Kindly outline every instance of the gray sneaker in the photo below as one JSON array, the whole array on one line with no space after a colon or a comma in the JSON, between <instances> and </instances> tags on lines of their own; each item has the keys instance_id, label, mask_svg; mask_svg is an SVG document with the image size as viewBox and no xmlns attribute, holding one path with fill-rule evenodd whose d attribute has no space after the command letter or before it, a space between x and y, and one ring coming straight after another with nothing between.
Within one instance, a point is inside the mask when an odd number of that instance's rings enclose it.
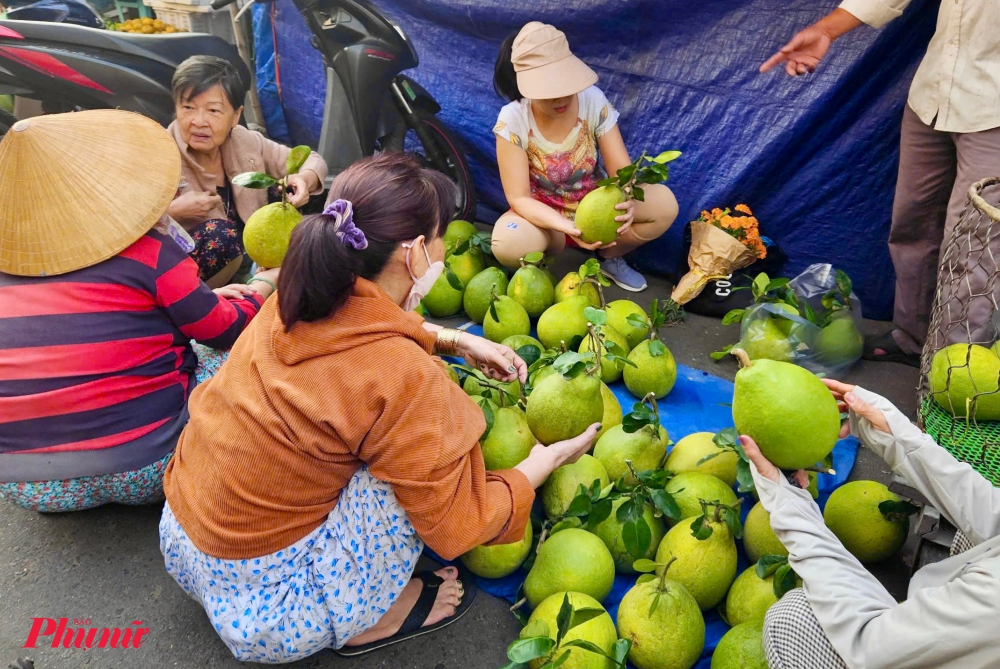
<instances>
[{"instance_id":1,"label":"gray sneaker","mask_svg":"<svg viewBox=\"0 0 1000 669\"><path fill-rule=\"evenodd\" d=\"M647 284L643 276L628 265L622 257L601 260L600 266L603 273L616 284L624 290L632 292L641 292L647 288Z\"/></svg>"}]
</instances>

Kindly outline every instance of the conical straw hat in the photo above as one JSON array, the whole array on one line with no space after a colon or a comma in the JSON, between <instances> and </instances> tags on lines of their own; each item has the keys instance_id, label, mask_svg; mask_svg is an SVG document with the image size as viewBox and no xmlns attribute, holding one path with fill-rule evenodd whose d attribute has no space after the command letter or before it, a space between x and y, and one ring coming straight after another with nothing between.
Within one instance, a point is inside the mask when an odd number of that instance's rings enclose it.
<instances>
[{"instance_id":1,"label":"conical straw hat","mask_svg":"<svg viewBox=\"0 0 1000 669\"><path fill-rule=\"evenodd\" d=\"M147 233L165 212L176 193L180 179L181 161L177 145L161 125L139 114L118 110L94 110L30 118L14 124L0 143L0 272L25 276L57 275L93 265L117 254Z\"/></svg>"}]
</instances>

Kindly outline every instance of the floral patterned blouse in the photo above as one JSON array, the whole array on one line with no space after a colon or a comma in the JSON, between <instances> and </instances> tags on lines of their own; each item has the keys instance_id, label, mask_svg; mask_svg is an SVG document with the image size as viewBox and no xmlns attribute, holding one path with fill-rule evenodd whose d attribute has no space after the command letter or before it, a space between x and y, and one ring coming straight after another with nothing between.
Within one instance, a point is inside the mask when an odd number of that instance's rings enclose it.
<instances>
[{"instance_id":1,"label":"floral patterned blouse","mask_svg":"<svg viewBox=\"0 0 1000 669\"><path fill-rule=\"evenodd\" d=\"M575 126L561 143L550 142L538 130L531 109L530 101L525 98L502 107L493 133L525 150L529 159L529 176L532 196L573 220L579 200L595 188L597 183L603 176L598 166L598 153L597 140L616 125L619 115L600 89L594 85L578 94L578 118Z\"/></svg>"},{"instance_id":2,"label":"floral patterned blouse","mask_svg":"<svg viewBox=\"0 0 1000 669\"><path fill-rule=\"evenodd\" d=\"M209 279L224 268L235 259L244 253L242 238L244 224L236 210L231 193L231 188L228 184L217 188L227 215L227 219L209 219L188 232L195 243L195 248L190 254L199 267L199 278L204 281Z\"/></svg>"}]
</instances>

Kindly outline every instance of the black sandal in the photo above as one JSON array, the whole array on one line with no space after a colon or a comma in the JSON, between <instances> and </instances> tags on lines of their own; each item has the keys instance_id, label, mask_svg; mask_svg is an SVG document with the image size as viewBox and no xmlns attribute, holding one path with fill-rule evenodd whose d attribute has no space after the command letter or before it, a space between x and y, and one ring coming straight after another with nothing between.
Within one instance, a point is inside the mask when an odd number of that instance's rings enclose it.
<instances>
[{"instance_id":1,"label":"black sandal","mask_svg":"<svg viewBox=\"0 0 1000 669\"><path fill-rule=\"evenodd\" d=\"M890 331L881 335L865 336L863 358L866 360L880 362L894 362L920 368L920 355L906 353L898 344ZM875 351L880 350L884 352L880 354Z\"/></svg>"},{"instance_id":2,"label":"black sandal","mask_svg":"<svg viewBox=\"0 0 1000 669\"><path fill-rule=\"evenodd\" d=\"M415 572L411 578L423 581L423 587L412 609L396 633L383 639L359 646L345 646L333 651L341 656L350 657L362 655L409 639L436 631L457 621L470 609L478 591L474 575L458 565L454 565L458 570L458 580L461 581L464 592L461 602L457 608L455 614L433 625L423 626L432 609L438 593L438 587L445 581L431 571Z\"/></svg>"}]
</instances>

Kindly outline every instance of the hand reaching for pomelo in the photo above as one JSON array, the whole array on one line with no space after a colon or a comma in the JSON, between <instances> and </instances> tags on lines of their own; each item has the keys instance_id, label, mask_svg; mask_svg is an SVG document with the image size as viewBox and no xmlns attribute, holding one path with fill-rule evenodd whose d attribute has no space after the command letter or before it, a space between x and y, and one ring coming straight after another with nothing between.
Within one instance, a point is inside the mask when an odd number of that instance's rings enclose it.
<instances>
[{"instance_id":1,"label":"hand reaching for pomelo","mask_svg":"<svg viewBox=\"0 0 1000 669\"><path fill-rule=\"evenodd\" d=\"M874 428L887 434L892 434L882 411L866 403L856 396L853 392L856 386L829 379L822 379L823 383L829 388L837 401L841 412L846 412L848 409L870 422ZM850 427L849 422L845 421L842 427L840 435L843 439L850 434Z\"/></svg>"},{"instance_id":2,"label":"hand reaching for pomelo","mask_svg":"<svg viewBox=\"0 0 1000 669\"><path fill-rule=\"evenodd\" d=\"M537 443L532 449L528 457L515 467L525 475L534 488L540 487L554 470L563 465L573 463L590 450L602 426L598 423L593 423L583 433L570 439L553 443L547 446Z\"/></svg>"},{"instance_id":3,"label":"hand reaching for pomelo","mask_svg":"<svg viewBox=\"0 0 1000 669\"><path fill-rule=\"evenodd\" d=\"M493 379L506 382L517 379L522 383L527 382L527 364L509 347L498 344L477 336L464 332L458 339L458 354L465 359L469 365L474 367Z\"/></svg>"}]
</instances>

